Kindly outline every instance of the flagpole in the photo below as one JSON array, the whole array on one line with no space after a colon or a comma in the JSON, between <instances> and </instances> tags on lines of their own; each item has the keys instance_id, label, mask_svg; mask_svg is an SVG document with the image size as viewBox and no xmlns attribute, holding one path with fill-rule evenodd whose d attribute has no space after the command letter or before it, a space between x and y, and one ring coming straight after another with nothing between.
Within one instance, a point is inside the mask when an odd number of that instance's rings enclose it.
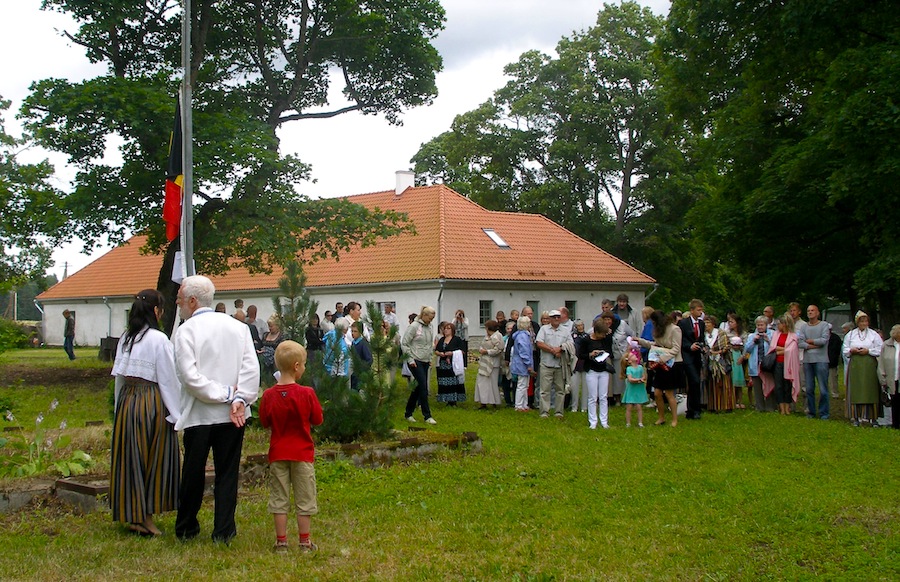
<instances>
[{"instance_id":1,"label":"flagpole","mask_svg":"<svg viewBox=\"0 0 900 582\"><path fill-rule=\"evenodd\" d=\"M184 72L182 84L182 160L183 180L182 217L182 258L186 275L191 276L195 274L194 262L193 233L192 192L192 99L191 72L191 0L184 0L184 10L182 26L182 63Z\"/></svg>"}]
</instances>

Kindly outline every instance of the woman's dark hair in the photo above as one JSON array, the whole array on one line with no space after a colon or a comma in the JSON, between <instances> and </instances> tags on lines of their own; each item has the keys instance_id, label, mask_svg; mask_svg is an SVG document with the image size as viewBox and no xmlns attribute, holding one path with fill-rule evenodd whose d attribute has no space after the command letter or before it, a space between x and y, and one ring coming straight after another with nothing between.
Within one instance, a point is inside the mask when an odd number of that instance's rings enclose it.
<instances>
[{"instance_id":1,"label":"woman's dark hair","mask_svg":"<svg viewBox=\"0 0 900 582\"><path fill-rule=\"evenodd\" d=\"M317 313L313 313L310 318L310 325L317 327L321 324L320 319Z\"/></svg>"},{"instance_id":2,"label":"woman's dark hair","mask_svg":"<svg viewBox=\"0 0 900 582\"><path fill-rule=\"evenodd\" d=\"M497 321L493 320L487 320L484 325L486 330L492 333L497 331L498 329L499 331L499 324Z\"/></svg>"},{"instance_id":3,"label":"woman's dark hair","mask_svg":"<svg viewBox=\"0 0 900 582\"><path fill-rule=\"evenodd\" d=\"M656 310L651 313L649 320L653 323L653 335L654 339L660 339L665 335L666 329L670 324L674 323L674 319L663 311L661 310Z\"/></svg>"},{"instance_id":4,"label":"woman's dark hair","mask_svg":"<svg viewBox=\"0 0 900 582\"><path fill-rule=\"evenodd\" d=\"M739 336L743 334L743 321L741 317L736 314L734 314L729 317L734 320L736 324L736 328L735 333Z\"/></svg>"},{"instance_id":5,"label":"woman's dark hair","mask_svg":"<svg viewBox=\"0 0 900 582\"><path fill-rule=\"evenodd\" d=\"M130 311L126 333L124 340L123 352L130 352L134 344L140 342L148 329L159 329L159 323L155 311L155 307L163 311L164 299L161 293L154 289L146 289L137 294Z\"/></svg>"}]
</instances>

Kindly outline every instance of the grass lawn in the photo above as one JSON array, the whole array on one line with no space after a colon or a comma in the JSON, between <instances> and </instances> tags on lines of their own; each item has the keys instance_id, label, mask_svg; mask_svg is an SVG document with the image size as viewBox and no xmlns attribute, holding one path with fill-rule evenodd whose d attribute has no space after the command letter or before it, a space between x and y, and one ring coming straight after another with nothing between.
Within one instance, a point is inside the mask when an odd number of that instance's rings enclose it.
<instances>
[{"instance_id":1,"label":"grass lawn","mask_svg":"<svg viewBox=\"0 0 900 582\"><path fill-rule=\"evenodd\" d=\"M313 538L321 548L317 554L273 554L274 535L264 487L241 489L237 515L239 535L230 546L215 545L208 539L212 517L210 500L201 512L202 536L184 545L173 538L174 513L163 515L157 521L168 534L159 539L137 539L111 523L108 511L80 516L55 503L0 517L0 580L119 580L130 577L202 580L266 579L401 580L776 579L899 579L900 571L900 469L897 462L900 431L854 428L842 421L818 421L745 411L704 417L700 422L680 422L678 428L651 426L655 413L649 410L645 429L624 428L624 408L611 409L611 430L589 431L585 414L568 414L563 421L508 411L480 411L470 402L462 410L433 405L438 431L456 433L473 430L483 438L485 454L375 470L357 469L345 462L317 463L320 514L313 518ZM68 386L70 399L86 402L93 393L99 407L106 407L106 392ZM265 436L248 432L248 448L264 447ZM0 388L0 397L26 388ZM291 522L289 539L295 547L296 528ZM0 367L14 361L4 354ZM398 411L397 428L406 426Z\"/></svg>"}]
</instances>

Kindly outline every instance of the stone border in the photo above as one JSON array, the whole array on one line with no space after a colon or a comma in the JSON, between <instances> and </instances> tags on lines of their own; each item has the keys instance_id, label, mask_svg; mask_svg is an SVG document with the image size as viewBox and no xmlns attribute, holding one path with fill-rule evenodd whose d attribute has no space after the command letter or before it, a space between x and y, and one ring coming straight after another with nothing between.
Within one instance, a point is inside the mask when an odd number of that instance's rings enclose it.
<instances>
[{"instance_id":1,"label":"stone border","mask_svg":"<svg viewBox=\"0 0 900 582\"><path fill-rule=\"evenodd\" d=\"M367 444L353 443L336 446L325 446L317 449L317 459L323 461L348 460L360 468L377 468L430 460L440 455L455 451L464 454L480 454L483 449L482 439L474 432L465 432L458 436L433 433L424 434L410 430L413 434L394 441ZM20 510L37 497L52 496L73 506L81 512L88 513L108 507L109 477L98 475L84 475L52 480L35 480L20 490L0 491L0 515ZM246 484L264 483L268 473L268 454L254 454L246 457L241 464L241 483ZM214 481L214 472L207 466L205 495L211 495Z\"/></svg>"}]
</instances>

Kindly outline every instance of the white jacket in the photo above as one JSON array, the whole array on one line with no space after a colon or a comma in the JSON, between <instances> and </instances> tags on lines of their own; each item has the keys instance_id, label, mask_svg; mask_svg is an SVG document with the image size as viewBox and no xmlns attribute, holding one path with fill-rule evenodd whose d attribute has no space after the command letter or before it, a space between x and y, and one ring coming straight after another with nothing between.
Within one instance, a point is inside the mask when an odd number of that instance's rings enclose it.
<instances>
[{"instance_id":1,"label":"white jacket","mask_svg":"<svg viewBox=\"0 0 900 582\"><path fill-rule=\"evenodd\" d=\"M200 308L176 330L173 339L175 350L176 372L182 385L181 404L181 417L175 426L177 431L195 426L230 423L231 402L238 397L247 404L245 418L251 417L250 406L258 397L260 378L259 364L249 328L246 324L225 314L213 312L210 308Z\"/></svg>"}]
</instances>

